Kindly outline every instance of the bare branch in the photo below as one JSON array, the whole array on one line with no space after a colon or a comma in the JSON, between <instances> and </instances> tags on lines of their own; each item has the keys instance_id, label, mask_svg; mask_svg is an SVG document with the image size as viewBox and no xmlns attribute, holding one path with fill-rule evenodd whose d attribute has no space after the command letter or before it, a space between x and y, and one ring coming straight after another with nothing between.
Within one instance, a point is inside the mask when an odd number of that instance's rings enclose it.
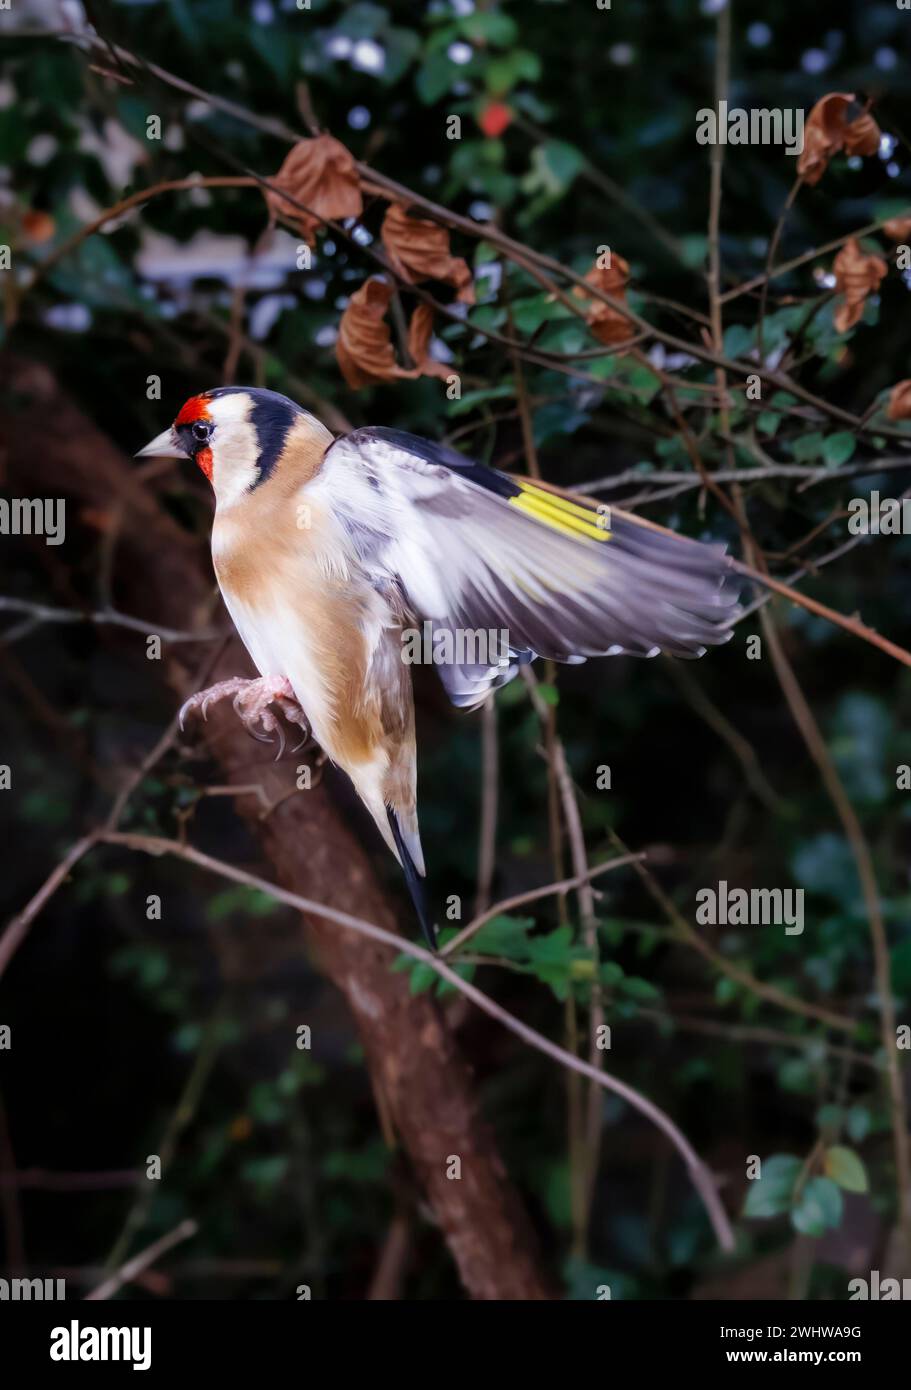
<instances>
[{"instance_id":1,"label":"bare branch","mask_svg":"<svg viewBox=\"0 0 911 1390\"><path fill-rule=\"evenodd\" d=\"M85 1295L85 1301L103 1301L112 1298L125 1284L130 1282L176 1246L195 1235L199 1229L197 1223L191 1219L186 1219L166 1235L160 1238L122 1266L114 1275Z\"/></svg>"}]
</instances>

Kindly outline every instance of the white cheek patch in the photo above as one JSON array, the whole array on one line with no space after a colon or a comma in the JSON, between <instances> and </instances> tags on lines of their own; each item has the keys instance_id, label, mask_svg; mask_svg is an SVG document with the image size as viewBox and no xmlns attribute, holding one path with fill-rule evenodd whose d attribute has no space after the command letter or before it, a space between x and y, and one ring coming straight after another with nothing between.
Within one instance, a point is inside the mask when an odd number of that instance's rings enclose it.
<instances>
[{"instance_id":1,"label":"white cheek patch","mask_svg":"<svg viewBox=\"0 0 911 1390\"><path fill-rule=\"evenodd\" d=\"M227 506L240 500L257 480L258 439L254 426L250 423L239 421L223 427L217 425L212 442L213 470L213 484L218 505Z\"/></svg>"},{"instance_id":2,"label":"white cheek patch","mask_svg":"<svg viewBox=\"0 0 911 1390\"><path fill-rule=\"evenodd\" d=\"M210 404L210 417L215 427L211 442L213 464L212 479L217 505L223 509L239 501L257 480L258 437L255 428L248 418L252 403L249 397L242 393L217 398Z\"/></svg>"}]
</instances>

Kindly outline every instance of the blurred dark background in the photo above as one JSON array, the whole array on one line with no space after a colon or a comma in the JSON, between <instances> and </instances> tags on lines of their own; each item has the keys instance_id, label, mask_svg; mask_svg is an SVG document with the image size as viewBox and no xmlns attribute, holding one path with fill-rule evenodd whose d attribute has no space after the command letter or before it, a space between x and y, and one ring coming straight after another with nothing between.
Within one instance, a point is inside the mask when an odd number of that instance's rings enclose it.
<instances>
[{"instance_id":1,"label":"blurred dark background","mask_svg":"<svg viewBox=\"0 0 911 1390\"><path fill-rule=\"evenodd\" d=\"M597 907L613 1046L606 1064L672 1114L717 1175L738 1229L738 1255L722 1276L704 1215L667 1143L622 1103L605 1099L602 1155L587 1242L573 1240L565 1074L481 1016L446 1000L513 1181L531 1213L551 1279L571 1298L609 1281L615 1297L844 1297L847 1277L887 1263L897 1216L890 1107L882 1070L867 912L846 836L768 660L745 659L750 617L727 646L675 675L669 662L624 659L541 673L577 785L590 858L610 852L609 828L649 857L660 884L692 921L696 888L711 883L805 888L808 924L802 937L760 927L703 929L719 952L760 979L857 1020L850 1039L759 999L671 937L668 919L630 868L605 877ZM144 1293L182 1298L286 1299L305 1280L316 1297L365 1298L393 1212L410 1203L412 1222L401 1293L417 1300L460 1296L455 1269L401 1158L384 1143L360 1043L341 999L308 959L288 909L180 863L103 848L86 858L37 919L0 984L0 1015L14 1041L0 1056L0 1199L7 1265L92 1286L110 1254L141 1247L191 1215L201 1232L146 1280ZM452 403L434 379L350 391L335 362L333 340L344 301L374 267L356 244L321 237L309 272L296 269L297 236L281 228L268 236L266 206L255 188L168 193L84 241L23 294L30 272L83 224L140 187L193 174L276 173L288 149L282 141L52 31L80 28L81 6L21 3L0 17L0 239L14 248L4 281L7 351L42 365L96 427L129 455L167 425L185 398L230 377L330 403L351 422L405 427L520 472L526 465L511 356L462 325L437 321L435 351L459 364L465 395ZM423 195L501 228L582 272L605 242L631 263L630 303L682 337L695 323L649 295L706 312L709 151L694 140L695 111L712 103L719 5L625 0L605 12L588 3L279 4L173 3L87 4L98 34L207 90L304 132L297 85L305 81L317 119L362 159ZM45 621L23 609L2 613L0 715L13 788L2 793L5 917L29 900L68 846L108 812L112 795L173 718L176 696L150 674L143 636L119 627ZM802 189L781 235L780 261L897 213L910 204L909 15L884 2L815 6L737 1L732 10L731 103L807 109L828 90L869 98L884 137L877 157L835 161L817 187ZM897 769L908 757L909 671L826 621L783 603L774 608L783 641L873 854L900 1021L911 994L910 792L897 789ZM698 487L660 498L660 474L692 465L653 377L629 358L581 359L582 378L524 365L542 474L569 487L640 467L641 479L599 496L643 499L643 514L672 528L740 543L730 515ZM757 430L738 415L736 465L869 463L867 475L817 483L773 476L746 486L751 526L781 577L849 536L833 512L874 487L899 496L905 475L876 471L876 452L899 452L874 434L830 448L837 426L812 411ZM893 269L852 335L833 332L831 253L772 284L765 341L773 347L820 300L794 373L812 392L864 416L909 369L908 278ZM451 711L431 673L418 672L421 819L433 901L475 899L481 787L480 717ZM499 695L500 794L495 898L554 878L539 725L520 681ZM68 511L66 544L3 536L3 596L84 613L103 606L118 533L111 514ZM219 857L271 876L227 797L199 796L213 774L192 738L170 750L130 801L129 826L189 838ZM530 936L553 939L550 968L529 954L475 968L475 982L540 1031L564 1041L569 1011L584 1024L590 985L580 974L575 901L566 900L567 941L553 900L524 911ZM794 162L775 147L727 149L720 241L727 286L759 274L794 178ZM911 542L901 535L861 544L803 585L818 599L908 645ZM816 1224L779 1204L764 1220L742 1219L746 1155L788 1155L818 1166L820 1144L851 1150L865 1178ZM453 237L478 277L473 323L529 336L552 352L581 355L598 344L519 270L483 277L491 249ZM210 505L204 479L170 463L147 479L161 505L186 531L206 536ZM743 357L755 346L756 294L725 308L726 354ZM166 1180L119 1240L166 1134L173 1148ZM726 466L717 417L692 417L709 467ZM659 354L658 365L707 384L712 369ZM312 1052L289 1043L297 1018L320 1022ZM383 208L368 201L362 226L376 238ZM507 129L484 135L497 104L510 108ZM394 868L374 844L379 871L399 895ZM462 140L444 138L450 113L462 115ZM161 921L146 917L147 895L162 896ZM163 139L146 139L148 115L160 115Z\"/></svg>"}]
</instances>

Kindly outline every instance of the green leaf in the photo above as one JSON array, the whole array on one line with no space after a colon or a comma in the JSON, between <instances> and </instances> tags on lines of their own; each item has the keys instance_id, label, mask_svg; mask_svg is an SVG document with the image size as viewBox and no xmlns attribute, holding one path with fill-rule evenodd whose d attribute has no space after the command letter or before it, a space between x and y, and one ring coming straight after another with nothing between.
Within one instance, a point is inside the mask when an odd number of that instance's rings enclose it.
<instances>
[{"instance_id":1,"label":"green leaf","mask_svg":"<svg viewBox=\"0 0 911 1390\"><path fill-rule=\"evenodd\" d=\"M731 1003L741 991L741 987L738 982L726 976L721 976L716 983L714 991L715 998L718 1003L724 1005Z\"/></svg>"},{"instance_id":2,"label":"green leaf","mask_svg":"<svg viewBox=\"0 0 911 1390\"><path fill-rule=\"evenodd\" d=\"M621 992L641 1002L652 1002L661 998L661 991L649 981L641 977L625 976L619 987Z\"/></svg>"},{"instance_id":3,"label":"green leaf","mask_svg":"<svg viewBox=\"0 0 911 1390\"><path fill-rule=\"evenodd\" d=\"M562 141L549 140L533 149L529 173L522 180L522 190L528 194L542 193L552 199L564 194L584 165L584 158L574 146Z\"/></svg>"},{"instance_id":4,"label":"green leaf","mask_svg":"<svg viewBox=\"0 0 911 1390\"><path fill-rule=\"evenodd\" d=\"M334 32L356 39L367 39L376 37L385 27L388 21L387 11L383 7L366 2L349 5L339 19Z\"/></svg>"},{"instance_id":5,"label":"green leaf","mask_svg":"<svg viewBox=\"0 0 911 1390\"><path fill-rule=\"evenodd\" d=\"M577 148L565 141L552 139L545 142L541 148L547 167L554 179L563 190L568 187L585 166L585 158Z\"/></svg>"},{"instance_id":6,"label":"green leaf","mask_svg":"<svg viewBox=\"0 0 911 1390\"><path fill-rule=\"evenodd\" d=\"M855 435L847 430L830 435L825 441L822 450L824 460L828 466L837 467L847 462L854 454L857 441Z\"/></svg>"},{"instance_id":7,"label":"green leaf","mask_svg":"<svg viewBox=\"0 0 911 1390\"><path fill-rule=\"evenodd\" d=\"M868 1191L868 1180L864 1164L855 1151L844 1146L831 1146L825 1153L824 1168L826 1175L846 1191L859 1193Z\"/></svg>"},{"instance_id":8,"label":"green leaf","mask_svg":"<svg viewBox=\"0 0 911 1390\"><path fill-rule=\"evenodd\" d=\"M624 363L624 381L636 394L637 398L645 404L651 401L661 388L661 384L654 372L647 368L636 365L628 367ZM622 383L618 382L618 386Z\"/></svg>"},{"instance_id":9,"label":"green leaf","mask_svg":"<svg viewBox=\"0 0 911 1390\"><path fill-rule=\"evenodd\" d=\"M816 1087L818 1080L817 1070L807 1056L800 1056L788 1059L782 1063L778 1069L778 1080L783 1089L798 1094L809 1095Z\"/></svg>"},{"instance_id":10,"label":"green leaf","mask_svg":"<svg viewBox=\"0 0 911 1390\"><path fill-rule=\"evenodd\" d=\"M824 1130L837 1131L844 1122L844 1108L835 1104L828 1104L820 1107L816 1116L816 1122L819 1129Z\"/></svg>"},{"instance_id":11,"label":"green leaf","mask_svg":"<svg viewBox=\"0 0 911 1390\"><path fill-rule=\"evenodd\" d=\"M279 1124L285 1117L285 1108L272 1083L265 1081L259 1081L254 1084L250 1092L248 1104L250 1115L258 1122L267 1125Z\"/></svg>"},{"instance_id":12,"label":"green leaf","mask_svg":"<svg viewBox=\"0 0 911 1390\"><path fill-rule=\"evenodd\" d=\"M701 233L690 233L682 236L679 241L681 256L685 265L692 270L701 268L707 255L708 247L707 237Z\"/></svg>"},{"instance_id":13,"label":"green leaf","mask_svg":"<svg viewBox=\"0 0 911 1390\"><path fill-rule=\"evenodd\" d=\"M382 71L379 75L381 81L387 86L391 85L399 79L421 50L421 43L419 37L407 29L399 28L391 28L384 35L385 63Z\"/></svg>"},{"instance_id":14,"label":"green leaf","mask_svg":"<svg viewBox=\"0 0 911 1390\"><path fill-rule=\"evenodd\" d=\"M529 934L535 926L534 918L521 918L502 915L493 918L483 926L471 940L472 953L481 953L523 961L527 960L529 955Z\"/></svg>"},{"instance_id":15,"label":"green leaf","mask_svg":"<svg viewBox=\"0 0 911 1390\"><path fill-rule=\"evenodd\" d=\"M471 41L482 44L491 44L501 47L507 47L515 43L518 36L518 29L514 20L507 15L493 11L480 11L460 18L459 25L461 32Z\"/></svg>"},{"instance_id":16,"label":"green leaf","mask_svg":"<svg viewBox=\"0 0 911 1390\"><path fill-rule=\"evenodd\" d=\"M777 412L765 410L760 412L757 418L757 427L761 433L771 436L775 434L781 422L781 418Z\"/></svg>"},{"instance_id":17,"label":"green leaf","mask_svg":"<svg viewBox=\"0 0 911 1390\"><path fill-rule=\"evenodd\" d=\"M760 1177L752 1180L744 1207L744 1217L767 1218L782 1214L790 1208L792 1195L802 1166L801 1159L791 1155L777 1154L762 1161Z\"/></svg>"},{"instance_id":18,"label":"green leaf","mask_svg":"<svg viewBox=\"0 0 911 1390\"><path fill-rule=\"evenodd\" d=\"M724 355L733 358L740 358L752 348L754 337L754 328L736 324L726 330L723 337L723 345Z\"/></svg>"},{"instance_id":19,"label":"green leaf","mask_svg":"<svg viewBox=\"0 0 911 1390\"><path fill-rule=\"evenodd\" d=\"M543 983L547 984L560 999L565 999L568 993L572 960L572 929L566 924L549 933L529 939L529 963L532 973Z\"/></svg>"},{"instance_id":20,"label":"green leaf","mask_svg":"<svg viewBox=\"0 0 911 1390\"><path fill-rule=\"evenodd\" d=\"M823 1235L827 1230L837 1228L841 1221L843 1210L843 1198L837 1185L828 1177L813 1177L805 1185L799 1195L791 1212L791 1222L795 1229L802 1234L818 1237Z\"/></svg>"},{"instance_id":21,"label":"green leaf","mask_svg":"<svg viewBox=\"0 0 911 1390\"><path fill-rule=\"evenodd\" d=\"M817 461L823 457L826 441L823 435L818 432L810 432L794 441L792 448L794 458L801 462Z\"/></svg>"},{"instance_id":22,"label":"green leaf","mask_svg":"<svg viewBox=\"0 0 911 1390\"><path fill-rule=\"evenodd\" d=\"M418 995L431 987L438 978L436 972L429 966L420 961L413 965L410 978L409 989L412 996Z\"/></svg>"},{"instance_id":23,"label":"green leaf","mask_svg":"<svg viewBox=\"0 0 911 1390\"><path fill-rule=\"evenodd\" d=\"M624 978L624 971L615 961L606 961L601 963L599 974L601 981L606 987L611 988L617 987Z\"/></svg>"},{"instance_id":24,"label":"green leaf","mask_svg":"<svg viewBox=\"0 0 911 1390\"><path fill-rule=\"evenodd\" d=\"M581 320L573 318L565 318L561 321L548 324L536 345L548 351L571 354L580 352L592 347L592 341L588 330ZM568 399L566 403L553 402L561 405L565 414L573 414L571 404Z\"/></svg>"},{"instance_id":25,"label":"green leaf","mask_svg":"<svg viewBox=\"0 0 911 1390\"><path fill-rule=\"evenodd\" d=\"M846 1126L848 1134L854 1142L860 1143L867 1137L872 1127L872 1115L867 1107L858 1104L853 1106L848 1110L846 1118Z\"/></svg>"},{"instance_id":26,"label":"green leaf","mask_svg":"<svg viewBox=\"0 0 911 1390\"><path fill-rule=\"evenodd\" d=\"M847 843L843 836L826 830L799 845L792 857L792 868L799 886L810 892L825 894L843 905L850 902L857 895L856 877Z\"/></svg>"},{"instance_id":27,"label":"green leaf","mask_svg":"<svg viewBox=\"0 0 911 1390\"><path fill-rule=\"evenodd\" d=\"M543 323L565 317L567 312L564 306L554 299L551 295L543 293L517 300L513 307L513 317L516 328L524 334L531 334L538 330Z\"/></svg>"},{"instance_id":28,"label":"green leaf","mask_svg":"<svg viewBox=\"0 0 911 1390\"><path fill-rule=\"evenodd\" d=\"M481 388L467 392L461 399L453 401L449 408L449 416L457 416L467 413L479 405L489 401L501 399L512 399L515 395L515 389L511 382L487 388Z\"/></svg>"},{"instance_id":29,"label":"green leaf","mask_svg":"<svg viewBox=\"0 0 911 1390\"><path fill-rule=\"evenodd\" d=\"M536 55L526 50L519 49L507 55L494 59L488 64L485 75L486 84L489 92L496 97L505 96L521 80L536 81L541 75L541 64Z\"/></svg>"},{"instance_id":30,"label":"green leaf","mask_svg":"<svg viewBox=\"0 0 911 1390\"><path fill-rule=\"evenodd\" d=\"M330 1152L323 1163L323 1171L327 1177L354 1181L359 1184L379 1182L388 1170L390 1162L391 1153L382 1141L369 1142L362 1150L349 1150L341 1149Z\"/></svg>"},{"instance_id":31,"label":"green leaf","mask_svg":"<svg viewBox=\"0 0 911 1390\"><path fill-rule=\"evenodd\" d=\"M469 317L468 322L469 326L475 326L482 330L495 330L503 325L506 321L506 312L501 306L493 305L482 305L474 308Z\"/></svg>"},{"instance_id":32,"label":"green leaf","mask_svg":"<svg viewBox=\"0 0 911 1390\"><path fill-rule=\"evenodd\" d=\"M426 106L435 103L449 90L458 73L458 67L443 53L434 53L429 56L421 66L416 75L416 87L419 96Z\"/></svg>"},{"instance_id":33,"label":"green leaf","mask_svg":"<svg viewBox=\"0 0 911 1390\"><path fill-rule=\"evenodd\" d=\"M284 1155L275 1155L248 1160L242 1167L241 1174L243 1179L262 1188L275 1188L285 1177L289 1167L289 1158Z\"/></svg>"}]
</instances>

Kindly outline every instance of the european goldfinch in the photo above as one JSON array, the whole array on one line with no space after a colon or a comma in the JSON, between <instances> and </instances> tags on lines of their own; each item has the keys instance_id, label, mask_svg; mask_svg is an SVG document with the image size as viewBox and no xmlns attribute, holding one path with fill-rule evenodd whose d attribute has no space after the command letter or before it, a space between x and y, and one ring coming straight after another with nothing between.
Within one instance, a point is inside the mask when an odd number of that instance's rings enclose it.
<instances>
[{"instance_id":1,"label":"european goldfinch","mask_svg":"<svg viewBox=\"0 0 911 1390\"><path fill-rule=\"evenodd\" d=\"M432 625L432 654L449 697L458 706L474 709L536 656L574 663L592 656L621 654L695 656L728 639L736 611L736 582L721 547L692 541L618 511L481 465L442 445L389 428L363 428L336 438L312 415L279 393L256 388L226 386L190 398L170 426L137 456L179 456L194 459L215 490L212 560L224 603L262 679L228 681L190 698L181 715L229 695L249 729L261 737L279 728L270 703L310 731L330 760L346 772L402 867L428 943L436 944L420 888L425 871L417 818L414 707L406 642ZM477 641L488 633L505 634L493 651Z\"/></svg>"}]
</instances>

